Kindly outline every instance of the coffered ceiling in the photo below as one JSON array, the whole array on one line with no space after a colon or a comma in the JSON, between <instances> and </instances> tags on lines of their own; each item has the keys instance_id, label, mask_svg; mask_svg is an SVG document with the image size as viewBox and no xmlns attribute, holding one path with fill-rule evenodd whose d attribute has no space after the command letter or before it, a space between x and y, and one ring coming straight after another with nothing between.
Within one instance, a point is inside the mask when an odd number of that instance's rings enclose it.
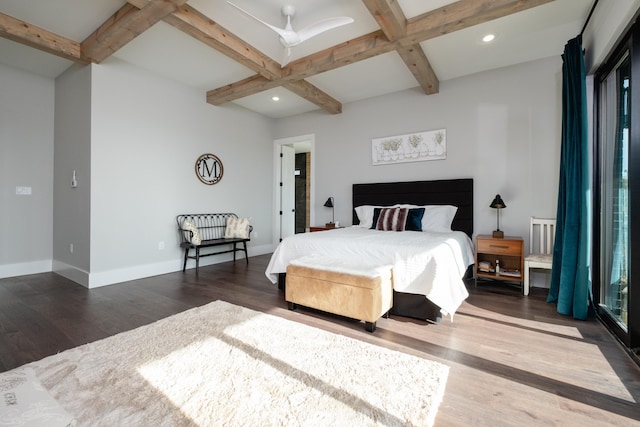
<instances>
[{"instance_id":1,"label":"coffered ceiling","mask_svg":"<svg viewBox=\"0 0 640 427\"><path fill-rule=\"evenodd\" d=\"M581 31L593 2L588 0L233 0L235 4L262 20L278 27L284 27L286 20L280 10L285 4L295 6L292 28L300 29L321 19L339 16L350 16L355 22L322 33L292 48L291 63L281 68L283 49L276 33L233 7L224 0L21 0L5 0L0 5L0 63L53 78L75 63L85 64L122 60L202 91L204 101L216 108L232 102L269 117L278 118L315 110L328 114L340 114L344 105L354 101L415 87L428 96L438 92L440 82L491 69L561 54L565 43ZM491 43L483 43L481 37L490 33L496 36Z\"/></svg>"}]
</instances>

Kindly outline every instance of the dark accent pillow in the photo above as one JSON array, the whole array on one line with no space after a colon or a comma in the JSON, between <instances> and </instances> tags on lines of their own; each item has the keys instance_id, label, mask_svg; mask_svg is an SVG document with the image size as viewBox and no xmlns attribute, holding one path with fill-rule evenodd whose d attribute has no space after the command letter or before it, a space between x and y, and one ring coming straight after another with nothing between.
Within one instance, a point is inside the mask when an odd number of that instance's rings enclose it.
<instances>
[{"instance_id":1,"label":"dark accent pillow","mask_svg":"<svg viewBox=\"0 0 640 427\"><path fill-rule=\"evenodd\" d=\"M384 208L374 208L374 212L373 217L372 224L370 228L371 229L376 229L377 223L380 213L380 211Z\"/></svg>"},{"instance_id":2,"label":"dark accent pillow","mask_svg":"<svg viewBox=\"0 0 640 427\"><path fill-rule=\"evenodd\" d=\"M410 231L422 231L422 220L425 212L425 208L411 208L408 212L406 221L405 230Z\"/></svg>"},{"instance_id":3,"label":"dark accent pillow","mask_svg":"<svg viewBox=\"0 0 640 427\"><path fill-rule=\"evenodd\" d=\"M384 208L380 211L376 225L376 230L389 231L404 231L408 212L409 209L405 208Z\"/></svg>"}]
</instances>

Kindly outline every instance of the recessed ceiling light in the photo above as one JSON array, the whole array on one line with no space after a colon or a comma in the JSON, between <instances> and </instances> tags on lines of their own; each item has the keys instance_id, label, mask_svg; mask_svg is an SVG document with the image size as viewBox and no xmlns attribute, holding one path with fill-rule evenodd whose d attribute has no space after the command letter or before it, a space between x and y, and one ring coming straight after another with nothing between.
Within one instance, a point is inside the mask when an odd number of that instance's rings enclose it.
<instances>
[{"instance_id":1,"label":"recessed ceiling light","mask_svg":"<svg viewBox=\"0 0 640 427\"><path fill-rule=\"evenodd\" d=\"M482 39L483 42L487 43L493 41L495 39L495 35L493 34L486 34Z\"/></svg>"},{"instance_id":2,"label":"recessed ceiling light","mask_svg":"<svg viewBox=\"0 0 640 427\"><path fill-rule=\"evenodd\" d=\"M272 99L274 101L278 101L281 99L277 96L273 96Z\"/></svg>"}]
</instances>

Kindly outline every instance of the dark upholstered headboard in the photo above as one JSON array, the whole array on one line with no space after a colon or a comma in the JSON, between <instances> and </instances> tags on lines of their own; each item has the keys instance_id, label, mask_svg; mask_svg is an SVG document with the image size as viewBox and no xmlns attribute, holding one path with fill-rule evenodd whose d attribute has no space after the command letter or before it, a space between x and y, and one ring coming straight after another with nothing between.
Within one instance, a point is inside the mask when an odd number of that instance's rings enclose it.
<instances>
[{"instance_id":1,"label":"dark upholstered headboard","mask_svg":"<svg viewBox=\"0 0 640 427\"><path fill-rule=\"evenodd\" d=\"M452 229L462 231L472 238L473 232L473 179L453 179L451 180L441 180L385 183L359 184L353 184L352 203L353 208L364 205L390 206L396 204L435 205L453 205L459 207L452 224ZM354 209L353 212L353 224L358 224L358 219Z\"/></svg>"}]
</instances>

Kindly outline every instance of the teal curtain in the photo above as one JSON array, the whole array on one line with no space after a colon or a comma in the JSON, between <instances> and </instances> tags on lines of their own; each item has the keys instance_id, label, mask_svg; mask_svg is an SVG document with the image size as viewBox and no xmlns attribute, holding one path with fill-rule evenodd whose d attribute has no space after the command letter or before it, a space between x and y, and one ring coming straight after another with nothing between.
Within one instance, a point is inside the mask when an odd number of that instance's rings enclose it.
<instances>
[{"instance_id":1,"label":"teal curtain","mask_svg":"<svg viewBox=\"0 0 640 427\"><path fill-rule=\"evenodd\" d=\"M561 156L555 239L550 289L547 301L556 304L558 313L572 316L577 319L584 319L588 318L591 287L588 271L589 226L588 221L589 206L588 143L588 127L586 93L586 77L582 45L582 37L580 36L567 42L563 55L562 126Z\"/></svg>"}]
</instances>

